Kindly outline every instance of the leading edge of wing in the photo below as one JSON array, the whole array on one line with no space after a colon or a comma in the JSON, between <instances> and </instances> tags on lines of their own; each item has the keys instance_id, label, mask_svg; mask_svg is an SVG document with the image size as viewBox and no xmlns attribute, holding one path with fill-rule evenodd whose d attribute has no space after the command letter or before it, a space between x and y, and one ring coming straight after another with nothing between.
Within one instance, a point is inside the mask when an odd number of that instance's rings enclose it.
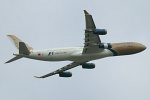
<instances>
[{"instance_id":1,"label":"leading edge of wing","mask_svg":"<svg viewBox=\"0 0 150 100\"><path fill-rule=\"evenodd\" d=\"M81 62L75 62L71 63L57 70L47 74L39 77L35 76L33 77L38 78L45 78L53 75L58 74L64 71L68 70L77 66L81 64Z\"/></svg>"}]
</instances>

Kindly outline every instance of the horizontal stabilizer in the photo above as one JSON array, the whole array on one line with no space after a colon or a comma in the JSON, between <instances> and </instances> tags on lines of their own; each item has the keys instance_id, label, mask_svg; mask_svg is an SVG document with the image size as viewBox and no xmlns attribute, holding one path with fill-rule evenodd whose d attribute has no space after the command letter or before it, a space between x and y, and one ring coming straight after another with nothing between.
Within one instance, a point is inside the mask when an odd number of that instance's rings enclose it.
<instances>
[{"instance_id":1,"label":"horizontal stabilizer","mask_svg":"<svg viewBox=\"0 0 150 100\"><path fill-rule=\"evenodd\" d=\"M13 58L6 62L4 63L9 63L19 59L23 57L21 56L17 56Z\"/></svg>"},{"instance_id":2,"label":"horizontal stabilizer","mask_svg":"<svg viewBox=\"0 0 150 100\"><path fill-rule=\"evenodd\" d=\"M30 54L30 52L27 47L25 43L23 42L19 42L19 54L23 54L28 55Z\"/></svg>"}]
</instances>

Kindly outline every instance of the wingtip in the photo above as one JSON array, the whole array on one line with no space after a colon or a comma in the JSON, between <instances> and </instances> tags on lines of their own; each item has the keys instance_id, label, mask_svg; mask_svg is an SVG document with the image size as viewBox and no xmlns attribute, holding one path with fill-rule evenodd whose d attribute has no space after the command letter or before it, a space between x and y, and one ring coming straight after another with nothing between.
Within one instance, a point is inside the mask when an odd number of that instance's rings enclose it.
<instances>
[{"instance_id":1,"label":"wingtip","mask_svg":"<svg viewBox=\"0 0 150 100\"><path fill-rule=\"evenodd\" d=\"M40 78L41 77L33 76L36 78Z\"/></svg>"},{"instance_id":2,"label":"wingtip","mask_svg":"<svg viewBox=\"0 0 150 100\"><path fill-rule=\"evenodd\" d=\"M7 35L7 37L10 37L12 35Z\"/></svg>"},{"instance_id":3,"label":"wingtip","mask_svg":"<svg viewBox=\"0 0 150 100\"><path fill-rule=\"evenodd\" d=\"M10 36L14 36L12 35L6 35L10 37Z\"/></svg>"},{"instance_id":4,"label":"wingtip","mask_svg":"<svg viewBox=\"0 0 150 100\"><path fill-rule=\"evenodd\" d=\"M89 14L85 9L84 12L85 14Z\"/></svg>"}]
</instances>

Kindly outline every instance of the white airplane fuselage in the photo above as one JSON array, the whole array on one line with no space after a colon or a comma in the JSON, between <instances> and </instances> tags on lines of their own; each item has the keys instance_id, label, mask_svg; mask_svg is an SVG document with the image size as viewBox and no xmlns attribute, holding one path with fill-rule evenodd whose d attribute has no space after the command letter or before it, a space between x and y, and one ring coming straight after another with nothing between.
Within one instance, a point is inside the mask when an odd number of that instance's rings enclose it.
<instances>
[{"instance_id":1,"label":"white airplane fuselage","mask_svg":"<svg viewBox=\"0 0 150 100\"><path fill-rule=\"evenodd\" d=\"M30 50L31 53L28 55L21 55L23 56L27 58L39 60L48 61L68 61L81 62L85 62L93 60L100 59L106 57L112 56L127 55L137 53L142 51L145 50L146 47L144 45L137 43L129 42L125 42L127 43L115 43L110 45L112 45L112 49L109 49L99 48L99 52L95 53L85 54L82 53L84 47L72 47L56 49L39 50ZM118 54L114 54L115 51ZM19 55L21 54L13 54L15 55Z\"/></svg>"},{"instance_id":2,"label":"white airplane fuselage","mask_svg":"<svg viewBox=\"0 0 150 100\"><path fill-rule=\"evenodd\" d=\"M108 49L103 49L99 50L102 52L96 53L86 54L82 54L83 48L84 47L69 47L67 48L54 49L38 50L33 50L29 51L32 53L29 55L23 55L24 57L32 59L47 61L72 61L79 62L83 61L81 62L88 61L98 59L110 56L114 56L113 55ZM16 55L21 55L19 54L15 53L17 54L13 54Z\"/></svg>"}]
</instances>

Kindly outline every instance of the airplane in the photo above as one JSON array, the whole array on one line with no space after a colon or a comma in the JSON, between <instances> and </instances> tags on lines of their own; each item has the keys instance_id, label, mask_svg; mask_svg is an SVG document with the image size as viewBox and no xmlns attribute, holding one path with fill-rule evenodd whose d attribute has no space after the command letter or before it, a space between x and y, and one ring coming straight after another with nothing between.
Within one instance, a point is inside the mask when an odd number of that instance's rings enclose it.
<instances>
[{"instance_id":1,"label":"airplane","mask_svg":"<svg viewBox=\"0 0 150 100\"><path fill-rule=\"evenodd\" d=\"M36 50L31 47L21 40L15 36L13 35L7 35L19 51L19 53L14 53L15 57L6 62L6 64L24 57L27 58L38 60L47 61L71 61L73 62L57 70L47 74L39 77L35 76L33 77L38 78L45 78L54 75L58 74L60 78L61 77L71 77L73 73L66 71L72 68L76 67L80 65L85 69L91 69L95 68L95 64L93 63L89 63L89 61L95 60L107 57L114 56L128 55L138 53L146 49L146 46L142 44L133 42L115 43L105 43L101 42L99 35L105 35L107 34L107 30L105 29L97 29L94 22L91 14L90 14L85 10L84 9L86 27L85 31L84 46L75 47L71 47L56 49Z\"/></svg>"}]
</instances>

